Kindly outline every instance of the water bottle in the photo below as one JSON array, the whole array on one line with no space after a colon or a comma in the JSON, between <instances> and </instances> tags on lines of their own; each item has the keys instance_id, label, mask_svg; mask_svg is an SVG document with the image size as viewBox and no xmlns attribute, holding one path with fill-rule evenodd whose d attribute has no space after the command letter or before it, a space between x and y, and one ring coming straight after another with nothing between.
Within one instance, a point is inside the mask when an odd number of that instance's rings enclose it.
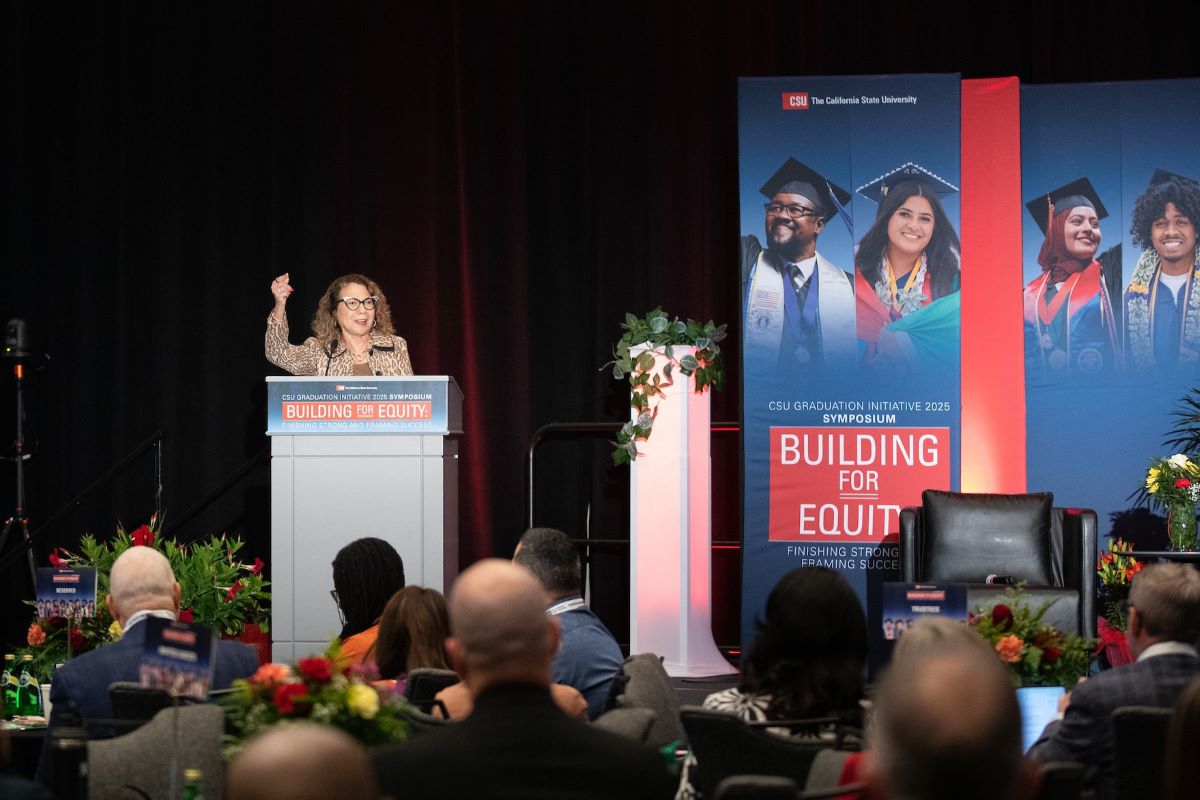
<instances>
[{"instance_id":1,"label":"water bottle","mask_svg":"<svg viewBox=\"0 0 1200 800\"><path fill-rule=\"evenodd\" d=\"M184 783L181 796L183 800L204 800L203 772L198 769L190 768L185 770L184 775Z\"/></svg>"},{"instance_id":2,"label":"water bottle","mask_svg":"<svg viewBox=\"0 0 1200 800\"><path fill-rule=\"evenodd\" d=\"M25 654L21 660L21 670L18 685L17 714L23 716L40 716L42 708L40 690L40 685L33 673L33 655Z\"/></svg>"},{"instance_id":3,"label":"water bottle","mask_svg":"<svg viewBox=\"0 0 1200 800\"><path fill-rule=\"evenodd\" d=\"M19 678L17 674L15 654L5 654L4 659L4 667L2 680L0 680L0 686L3 690L3 718L7 720L12 718L17 712L17 691Z\"/></svg>"}]
</instances>

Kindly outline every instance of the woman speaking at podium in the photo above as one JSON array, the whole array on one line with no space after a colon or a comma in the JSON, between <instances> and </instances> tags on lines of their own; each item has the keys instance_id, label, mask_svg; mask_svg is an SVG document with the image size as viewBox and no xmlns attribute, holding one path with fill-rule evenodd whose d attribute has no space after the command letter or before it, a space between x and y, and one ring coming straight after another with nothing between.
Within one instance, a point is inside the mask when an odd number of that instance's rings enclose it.
<instances>
[{"instance_id":1,"label":"woman speaking at podium","mask_svg":"<svg viewBox=\"0 0 1200 800\"><path fill-rule=\"evenodd\" d=\"M271 290L275 305L268 318L265 340L265 354L269 361L294 375L309 376L404 376L413 374L406 341L395 334L386 297L374 281L360 274L348 274L334 280L324 294L311 323L313 335L298 346L289 343L286 310L287 299L294 290L290 285L289 274L285 273L272 281Z\"/></svg>"}]
</instances>

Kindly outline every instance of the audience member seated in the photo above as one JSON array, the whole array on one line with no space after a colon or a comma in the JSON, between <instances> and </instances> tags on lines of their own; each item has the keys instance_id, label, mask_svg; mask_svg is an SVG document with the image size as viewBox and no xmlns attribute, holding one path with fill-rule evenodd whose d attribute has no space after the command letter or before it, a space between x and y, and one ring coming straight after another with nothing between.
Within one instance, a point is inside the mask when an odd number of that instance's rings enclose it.
<instances>
[{"instance_id":1,"label":"audience member seated","mask_svg":"<svg viewBox=\"0 0 1200 800\"><path fill-rule=\"evenodd\" d=\"M150 547L134 546L122 553L113 564L110 575L110 591L106 599L108 609L123 631L121 638L115 642L78 656L54 671L51 688L50 734L68 715L76 715L84 721L112 719L113 713L109 698L109 686L115 682L138 682L146 628L140 623L150 616L174 620L179 610L181 589L165 556ZM212 689L227 689L234 679L248 677L258 669L257 651L243 644L218 639L214 645ZM47 735L38 772L39 780L45 782L51 773L51 735Z\"/></svg>"},{"instance_id":2,"label":"audience member seated","mask_svg":"<svg viewBox=\"0 0 1200 800\"><path fill-rule=\"evenodd\" d=\"M1200 796L1200 772L1196 768L1194 760L1197 742L1200 742L1200 676L1191 681L1174 705L1172 719L1168 732L1165 763L1166 800L1194 800Z\"/></svg>"},{"instance_id":3,"label":"audience member seated","mask_svg":"<svg viewBox=\"0 0 1200 800\"><path fill-rule=\"evenodd\" d=\"M228 766L226 797L230 800L326 800L330 798L353 798L357 800L374 800L380 796L369 757L359 743L341 729L306 722L275 726L250 740Z\"/></svg>"},{"instance_id":4,"label":"audience member seated","mask_svg":"<svg viewBox=\"0 0 1200 800\"><path fill-rule=\"evenodd\" d=\"M341 661L346 666L358 666L364 662L378 635L380 618L389 600L405 586L404 566L401 558L390 543L376 538L361 538L346 545L336 554L333 565L334 598L342 618L343 627L339 637L341 641Z\"/></svg>"},{"instance_id":5,"label":"audience member seated","mask_svg":"<svg viewBox=\"0 0 1200 800\"><path fill-rule=\"evenodd\" d=\"M373 754L382 790L400 798L548 797L565 798L650 798L670 796L671 784L659 753L565 716L552 702L549 690L551 663L561 638L559 625L544 613L545 592L527 569L491 558L471 566L456 581L448 599L452 637L447 641L447 652L474 700L474 712L460 723L407 742L382 747Z\"/></svg>"},{"instance_id":6,"label":"audience member seated","mask_svg":"<svg viewBox=\"0 0 1200 800\"><path fill-rule=\"evenodd\" d=\"M1074 761L1098 767L1097 794L1101 799L1113 795L1114 761L1111 715L1116 708L1129 705L1171 707L1191 679L1200 674L1200 665L1195 644L1200 638L1200 571L1178 563L1150 564L1135 576L1130 587L1127 638L1136 662L1100 673L1080 684L1060 701L1061 719L1050 723L1030 751L1030 756L1041 761Z\"/></svg>"},{"instance_id":7,"label":"audience member seated","mask_svg":"<svg viewBox=\"0 0 1200 800\"><path fill-rule=\"evenodd\" d=\"M582 599L582 574L579 553L567 535L561 531L550 528L532 528L525 532L515 550L513 560L531 570L543 587L547 598L546 613L558 619L562 630L562 645L553 662L553 682L577 688L587 701L589 719L593 719L603 713L613 679L622 666L624 657L613 636Z\"/></svg>"},{"instance_id":8,"label":"audience member seated","mask_svg":"<svg viewBox=\"0 0 1200 800\"><path fill-rule=\"evenodd\" d=\"M740 685L708 696L702 706L731 714L748 721L791 720L833 716L841 717L847 725L862 727L863 673L867 652L865 617L855 592L838 572L822 567L802 567L786 573L768 595L764 619L759 622L757 633L743 659ZM696 763L690 755L684 765L677 798L689 798L697 795L688 775ZM799 734L834 739L833 727L814 734ZM769 729L787 736L787 729Z\"/></svg>"},{"instance_id":9,"label":"audience member seated","mask_svg":"<svg viewBox=\"0 0 1200 800\"><path fill-rule=\"evenodd\" d=\"M897 653L874 697L868 775L872 798L883 800L945 800L970 797L974 800L1013 800L1036 796L1037 766L1022 757L1020 712L1010 674L994 652L942 630L929 649ZM921 623L915 624L912 631L920 631Z\"/></svg>"},{"instance_id":10,"label":"audience member seated","mask_svg":"<svg viewBox=\"0 0 1200 800\"><path fill-rule=\"evenodd\" d=\"M450 669L444 643L449 634L448 614L444 596L434 589L408 585L389 600L380 618L377 640L366 658L375 662L381 679L388 682L398 692L403 692L405 677L410 670L420 668Z\"/></svg>"}]
</instances>

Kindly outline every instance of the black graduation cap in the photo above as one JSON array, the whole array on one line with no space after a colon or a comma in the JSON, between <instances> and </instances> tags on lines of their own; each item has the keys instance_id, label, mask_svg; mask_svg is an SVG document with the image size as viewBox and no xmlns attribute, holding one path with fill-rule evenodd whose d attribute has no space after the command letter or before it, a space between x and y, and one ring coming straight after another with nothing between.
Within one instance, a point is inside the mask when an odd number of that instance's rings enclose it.
<instances>
[{"instance_id":1,"label":"black graduation cap","mask_svg":"<svg viewBox=\"0 0 1200 800\"><path fill-rule=\"evenodd\" d=\"M802 195L815 203L824 217L829 218L835 211L841 212L852 197L848 191L830 181L823 175L793 158L789 157L787 161L768 179L759 190L769 200L779 193L788 193Z\"/></svg>"},{"instance_id":2,"label":"black graduation cap","mask_svg":"<svg viewBox=\"0 0 1200 800\"><path fill-rule=\"evenodd\" d=\"M1170 182L1174 182L1183 185L1197 185L1199 182L1192 178L1180 175L1158 167L1153 174L1149 183L1150 187Z\"/></svg>"},{"instance_id":3,"label":"black graduation cap","mask_svg":"<svg viewBox=\"0 0 1200 800\"><path fill-rule=\"evenodd\" d=\"M911 181L919 182L929 187L940 197L956 193L960 189L917 163L910 161L884 174L872 181L858 188L858 193L879 205L890 189L901 183Z\"/></svg>"},{"instance_id":4,"label":"black graduation cap","mask_svg":"<svg viewBox=\"0 0 1200 800\"><path fill-rule=\"evenodd\" d=\"M1042 233L1046 234L1049 221L1049 203L1059 210L1083 206L1092 207L1100 220L1106 218L1108 213L1091 183L1089 179L1085 176L1034 198L1025 204Z\"/></svg>"}]
</instances>

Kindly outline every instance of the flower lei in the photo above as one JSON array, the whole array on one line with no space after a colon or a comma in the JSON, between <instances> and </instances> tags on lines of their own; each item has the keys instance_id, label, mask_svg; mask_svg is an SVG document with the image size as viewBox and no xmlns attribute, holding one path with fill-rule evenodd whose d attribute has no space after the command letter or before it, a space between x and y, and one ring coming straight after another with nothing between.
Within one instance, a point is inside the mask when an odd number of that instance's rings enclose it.
<instances>
[{"instance_id":1,"label":"flower lei","mask_svg":"<svg viewBox=\"0 0 1200 800\"><path fill-rule=\"evenodd\" d=\"M892 268L885 255L882 259L881 277L874 284L875 293L882 304L902 317L920 309L927 299L923 291L927 270L927 255L922 251L916 273L911 276L903 288L898 287Z\"/></svg>"}]
</instances>

